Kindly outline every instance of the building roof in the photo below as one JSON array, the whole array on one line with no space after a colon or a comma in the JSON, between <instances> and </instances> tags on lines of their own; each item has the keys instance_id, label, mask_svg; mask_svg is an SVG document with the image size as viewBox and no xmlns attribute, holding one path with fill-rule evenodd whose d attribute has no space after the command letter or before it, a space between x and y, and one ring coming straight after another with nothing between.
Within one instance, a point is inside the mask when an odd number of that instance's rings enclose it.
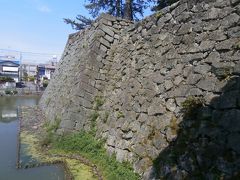
<instances>
[{"instance_id":1,"label":"building roof","mask_svg":"<svg viewBox=\"0 0 240 180\"><path fill-rule=\"evenodd\" d=\"M20 61L19 63L14 61L4 61L0 60L0 64L2 65L9 66L13 66L18 67L20 65Z\"/></svg>"}]
</instances>

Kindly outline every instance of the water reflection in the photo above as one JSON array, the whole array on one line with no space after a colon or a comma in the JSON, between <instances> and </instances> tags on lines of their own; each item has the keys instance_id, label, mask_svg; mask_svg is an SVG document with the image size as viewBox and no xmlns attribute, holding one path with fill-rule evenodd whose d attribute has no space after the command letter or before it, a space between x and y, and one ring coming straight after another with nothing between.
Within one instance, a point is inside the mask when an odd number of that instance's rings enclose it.
<instances>
[{"instance_id":1,"label":"water reflection","mask_svg":"<svg viewBox=\"0 0 240 180\"><path fill-rule=\"evenodd\" d=\"M27 97L0 97L0 121L3 122L8 123L17 119L17 107L20 106L30 106L38 104L39 98L38 96L31 96Z\"/></svg>"},{"instance_id":2,"label":"water reflection","mask_svg":"<svg viewBox=\"0 0 240 180\"><path fill-rule=\"evenodd\" d=\"M21 170L17 170L16 167L17 143L17 131L18 125L17 116L17 106L28 106L35 105L39 102L39 97L0 97L0 180L64 180L64 173L61 167L55 166L49 166L37 168Z\"/></svg>"}]
</instances>

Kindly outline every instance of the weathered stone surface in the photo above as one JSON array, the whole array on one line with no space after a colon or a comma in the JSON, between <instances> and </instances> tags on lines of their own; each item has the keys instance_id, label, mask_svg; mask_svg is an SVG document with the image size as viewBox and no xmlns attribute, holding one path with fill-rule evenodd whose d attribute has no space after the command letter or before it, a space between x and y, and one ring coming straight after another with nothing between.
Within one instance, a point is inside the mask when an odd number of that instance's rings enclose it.
<instances>
[{"instance_id":1,"label":"weathered stone surface","mask_svg":"<svg viewBox=\"0 0 240 180\"><path fill-rule=\"evenodd\" d=\"M232 5L235 5L240 2L239 0L230 0Z\"/></svg>"},{"instance_id":2,"label":"weathered stone surface","mask_svg":"<svg viewBox=\"0 0 240 180\"><path fill-rule=\"evenodd\" d=\"M184 79L180 76L177 76L174 80L174 82L173 83L178 86L183 80Z\"/></svg>"},{"instance_id":3,"label":"weathered stone surface","mask_svg":"<svg viewBox=\"0 0 240 180\"><path fill-rule=\"evenodd\" d=\"M223 27L226 28L233 27L238 22L240 17L235 13L233 13L223 19L222 24Z\"/></svg>"},{"instance_id":4,"label":"weathered stone surface","mask_svg":"<svg viewBox=\"0 0 240 180\"><path fill-rule=\"evenodd\" d=\"M203 65L199 65L194 68L194 72L205 75L206 74L210 71L211 68L212 67L206 64Z\"/></svg>"},{"instance_id":5,"label":"weathered stone surface","mask_svg":"<svg viewBox=\"0 0 240 180\"><path fill-rule=\"evenodd\" d=\"M152 79L154 83L159 83L159 84L164 82L164 77L159 73L161 72L156 72L151 76L151 80Z\"/></svg>"},{"instance_id":6,"label":"weathered stone surface","mask_svg":"<svg viewBox=\"0 0 240 180\"><path fill-rule=\"evenodd\" d=\"M233 133L229 135L228 138L228 147L232 149L236 152L239 153L240 151L240 146L238 144L240 136L240 134L238 133Z\"/></svg>"},{"instance_id":7,"label":"weathered stone surface","mask_svg":"<svg viewBox=\"0 0 240 180\"><path fill-rule=\"evenodd\" d=\"M217 52L211 52L207 58L206 57L205 62L210 64L214 64L220 61L221 58L219 53Z\"/></svg>"},{"instance_id":8,"label":"weathered stone surface","mask_svg":"<svg viewBox=\"0 0 240 180\"><path fill-rule=\"evenodd\" d=\"M212 40L217 41L221 41L227 39L227 37L224 33L223 31L217 30L219 31L215 31L209 34L209 39Z\"/></svg>"},{"instance_id":9,"label":"weathered stone surface","mask_svg":"<svg viewBox=\"0 0 240 180\"><path fill-rule=\"evenodd\" d=\"M240 124L239 120L240 116L240 111L236 109L229 110L225 112L222 112L217 110L213 112L213 118L216 123L223 128L230 132L238 132L240 128L239 124Z\"/></svg>"},{"instance_id":10,"label":"weathered stone surface","mask_svg":"<svg viewBox=\"0 0 240 180\"><path fill-rule=\"evenodd\" d=\"M235 65L233 70L233 74L238 75L240 75L240 63L239 63Z\"/></svg>"},{"instance_id":11,"label":"weathered stone surface","mask_svg":"<svg viewBox=\"0 0 240 180\"><path fill-rule=\"evenodd\" d=\"M175 17L179 16L179 15L187 9L187 3L182 3L184 4L179 5L177 8L172 11L172 15Z\"/></svg>"},{"instance_id":12,"label":"weathered stone surface","mask_svg":"<svg viewBox=\"0 0 240 180\"><path fill-rule=\"evenodd\" d=\"M166 80L164 83L164 84L166 91L170 90L173 86L173 84L171 80Z\"/></svg>"},{"instance_id":13,"label":"weathered stone surface","mask_svg":"<svg viewBox=\"0 0 240 180\"><path fill-rule=\"evenodd\" d=\"M170 111L174 112L176 108L175 100L173 99L168 99L166 103L166 108Z\"/></svg>"},{"instance_id":14,"label":"weathered stone surface","mask_svg":"<svg viewBox=\"0 0 240 180\"><path fill-rule=\"evenodd\" d=\"M235 38L236 37L240 37L240 27L238 26L236 27L230 28L228 31L228 35L231 37Z\"/></svg>"},{"instance_id":15,"label":"weathered stone surface","mask_svg":"<svg viewBox=\"0 0 240 180\"><path fill-rule=\"evenodd\" d=\"M149 108L148 109L148 115L152 116L150 115L164 114L166 112L166 108L163 106L163 102L162 101L158 99L154 99Z\"/></svg>"},{"instance_id":16,"label":"weathered stone surface","mask_svg":"<svg viewBox=\"0 0 240 180\"><path fill-rule=\"evenodd\" d=\"M214 91L216 82L216 79L211 77L207 77L206 79L203 79L198 82L196 86L201 89L208 91Z\"/></svg>"},{"instance_id":17,"label":"weathered stone surface","mask_svg":"<svg viewBox=\"0 0 240 180\"><path fill-rule=\"evenodd\" d=\"M201 48L199 49L203 52L207 51L212 50L215 44L215 42L213 41L202 41L199 48Z\"/></svg>"},{"instance_id":18,"label":"weathered stone surface","mask_svg":"<svg viewBox=\"0 0 240 180\"><path fill-rule=\"evenodd\" d=\"M102 28L102 32L103 31L112 37L114 36L114 31L113 33L112 28L111 30L108 26L102 25L101 30Z\"/></svg>"},{"instance_id":19,"label":"weathered stone surface","mask_svg":"<svg viewBox=\"0 0 240 180\"><path fill-rule=\"evenodd\" d=\"M189 76L188 76L187 80L187 84L193 85L197 83L202 77L202 75L200 74L194 74Z\"/></svg>"},{"instance_id":20,"label":"weathered stone surface","mask_svg":"<svg viewBox=\"0 0 240 180\"><path fill-rule=\"evenodd\" d=\"M215 107L215 108L220 109L233 109L238 107L239 105L239 100L240 100L238 96L240 92L237 90L235 91L230 91L226 93L225 93L219 98L218 99L215 103L214 101Z\"/></svg>"},{"instance_id":21,"label":"weathered stone surface","mask_svg":"<svg viewBox=\"0 0 240 180\"><path fill-rule=\"evenodd\" d=\"M163 22L164 23L168 22L172 17L173 16L169 13L167 13L167 14L160 18L159 17L158 24L159 24Z\"/></svg>"},{"instance_id":22,"label":"weathered stone surface","mask_svg":"<svg viewBox=\"0 0 240 180\"><path fill-rule=\"evenodd\" d=\"M227 40L223 41L217 44L216 47L217 50L231 50L233 46L235 43L235 41L231 40Z\"/></svg>"},{"instance_id":23,"label":"weathered stone surface","mask_svg":"<svg viewBox=\"0 0 240 180\"><path fill-rule=\"evenodd\" d=\"M217 19L221 10L222 9L212 7L211 9L206 12L204 17L202 18L205 20L210 20Z\"/></svg>"},{"instance_id":24,"label":"weathered stone surface","mask_svg":"<svg viewBox=\"0 0 240 180\"><path fill-rule=\"evenodd\" d=\"M182 35L190 33L192 30L192 24L188 23L185 24L184 23L178 31L178 35Z\"/></svg>"}]
</instances>

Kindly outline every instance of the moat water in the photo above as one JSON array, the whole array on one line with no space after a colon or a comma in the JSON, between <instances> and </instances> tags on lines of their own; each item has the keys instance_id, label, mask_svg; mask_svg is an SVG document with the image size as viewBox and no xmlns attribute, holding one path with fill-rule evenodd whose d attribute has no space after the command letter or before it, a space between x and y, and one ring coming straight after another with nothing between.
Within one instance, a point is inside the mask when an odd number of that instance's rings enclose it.
<instances>
[{"instance_id":1,"label":"moat water","mask_svg":"<svg viewBox=\"0 0 240 180\"><path fill-rule=\"evenodd\" d=\"M37 105L38 101L39 101L39 97L0 97L0 180L64 180L64 170L59 166L50 166L34 168L26 169L16 169L17 149L17 140L18 128L19 124L17 114L17 106L28 106Z\"/></svg>"}]
</instances>

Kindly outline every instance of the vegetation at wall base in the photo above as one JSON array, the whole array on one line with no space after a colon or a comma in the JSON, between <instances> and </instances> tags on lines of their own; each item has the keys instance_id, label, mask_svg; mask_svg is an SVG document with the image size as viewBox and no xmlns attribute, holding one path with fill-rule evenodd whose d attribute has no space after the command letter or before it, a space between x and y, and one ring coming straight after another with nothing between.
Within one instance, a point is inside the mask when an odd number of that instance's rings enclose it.
<instances>
[{"instance_id":1,"label":"vegetation at wall base","mask_svg":"<svg viewBox=\"0 0 240 180\"><path fill-rule=\"evenodd\" d=\"M28 81L32 82L36 79L35 78L34 76L28 76Z\"/></svg>"},{"instance_id":2,"label":"vegetation at wall base","mask_svg":"<svg viewBox=\"0 0 240 180\"><path fill-rule=\"evenodd\" d=\"M105 179L110 180L119 180L132 179L130 180L140 179L139 175L133 172L133 170L130 165L129 163L123 162L124 163L117 162L115 157L107 155L106 151L103 146L103 141L95 139L95 137L91 134L87 132L81 131L81 132L60 137L55 140L52 145L53 149L62 150L68 153L78 153L90 160L90 161L98 166L102 172Z\"/></svg>"},{"instance_id":3,"label":"vegetation at wall base","mask_svg":"<svg viewBox=\"0 0 240 180\"><path fill-rule=\"evenodd\" d=\"M0 77L0 83L11 82L15 82L13 78L9 77Z\"/></svg>"},{"instance_id":4,"label":"vegetation at wall base","mask_svg":"<svg viewBox=\"0 0 240 180\"><path fill-rule=\"evenodd\" d=\"M44 80L43 82L43 86L45 89L48 85L48 80Z\"/></svg>"},{"instance_id":5,"label":"vegetation at wall base","mask_svg":"<svg viewBox=\"0 0 240 180\"><path fill-rule=\"evenodd\" d=\"M5 92L6 95L14 95L18 94L18 91L16 90L6 89Z\"/></svg>"}]
</instances>

